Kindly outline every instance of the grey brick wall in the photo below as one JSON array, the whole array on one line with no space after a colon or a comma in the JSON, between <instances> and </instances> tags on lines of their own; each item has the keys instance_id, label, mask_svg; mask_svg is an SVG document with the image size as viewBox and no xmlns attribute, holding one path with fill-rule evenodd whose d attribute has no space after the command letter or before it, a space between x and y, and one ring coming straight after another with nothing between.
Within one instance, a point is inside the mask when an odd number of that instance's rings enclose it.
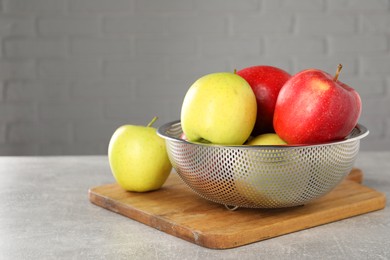
<instances>
[{"instance_id":1,"label":"grey brick wall","mask_svg":"<svg viewBox=\"0 0 390 260\"><path fill-rule=\"evenodd\" d=\"M368 127L372 133L362 143L362 150L390 150L390 0L239 0L5 0L0 1L0 155L106 154L108 141L116 128L123 124L146 124L155 115L160 117L157 125L179 118L182 100L189 86L199 77L208 73L238 69L252 65L265 64L278 66L292 73L311 67L322 69L334 74L338 62L345 66L339 79L358 90L363 100L363 112L360 122Z\"/></svg>"}]
</instances>

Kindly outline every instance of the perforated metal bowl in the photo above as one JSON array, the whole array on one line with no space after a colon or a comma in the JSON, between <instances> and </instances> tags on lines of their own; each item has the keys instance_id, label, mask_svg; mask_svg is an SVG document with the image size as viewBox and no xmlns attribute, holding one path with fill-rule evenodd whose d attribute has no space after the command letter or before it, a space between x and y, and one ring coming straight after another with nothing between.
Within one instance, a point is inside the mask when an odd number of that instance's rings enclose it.
<instances>
[{"instance_id":1,"label":"perforated metal bowl","mask_svg":"<svg viewBox=\"0 0 390 260\"><path fill-rule=\"evenodd\" d=\"M317 145L297 146L226 146L198 143L193 143L180 139L182 132L180 121L173 121L158 128L158 134L166 140L168 154L174 168L183 181L200 196L211 201L222 204L229 208L245 207L252 208L279 208L303 205L321 197L331 191L351 170L359 150L360 139L368 135L369 131L363 125L357 125L345 140Z\"/></svg>"}]
</instances>

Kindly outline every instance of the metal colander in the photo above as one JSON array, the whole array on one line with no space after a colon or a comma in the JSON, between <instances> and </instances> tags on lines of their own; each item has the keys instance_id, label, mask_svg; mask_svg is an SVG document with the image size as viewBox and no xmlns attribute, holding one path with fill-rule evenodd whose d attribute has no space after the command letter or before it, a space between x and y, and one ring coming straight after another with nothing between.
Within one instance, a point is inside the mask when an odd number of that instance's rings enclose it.
<instances>
[{"instance_id":1,"label":"metal colander","mask_svg":"<svg viewBox=\"0 0 390 260\"><path fill-rule=\"evenodd\" d=\"M227 146L188 142L179 138L182 133L180 121L176 121L165 124L158 129L158 134L165 139L169 158L174 168L183 181L200 196L211 201L222 204L231 209L239 207L258 208L277 208L297 206L306 204L326 194L339 184L351 170L359 150L360 139L368 135L368 129L361 125L357 125L348 137L341 141L315 145L297 146Z\"/></svg>"}]
</instances>

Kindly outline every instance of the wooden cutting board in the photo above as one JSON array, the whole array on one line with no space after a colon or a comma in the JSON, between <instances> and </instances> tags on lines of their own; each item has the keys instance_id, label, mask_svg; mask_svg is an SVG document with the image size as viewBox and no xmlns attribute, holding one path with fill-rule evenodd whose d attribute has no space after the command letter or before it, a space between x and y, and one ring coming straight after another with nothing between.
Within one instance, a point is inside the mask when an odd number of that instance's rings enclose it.
<instances>
[{"instance_id":1,"label":"wooden cutting board","mask_svg":"<svg viewBox=\"0 0 390 260\"><path fill-rule=\"evenodd\" d=\"M200 197L187 187L174 171L160 190L146 193L137 193L124 191L118 184L109 184L89 189L89 198L92 203L140 222L167 233L204 247L219 249L232 248L297 231L381 209L385 207L386 200L385 195L361 184L363 176L362 171L358 169L353 169L347 178L329 194L314 202L298 207L279 209L254 209L240 208L235 211L229 211L223 206L206 200Z\"/></svg>"}]
</instances>

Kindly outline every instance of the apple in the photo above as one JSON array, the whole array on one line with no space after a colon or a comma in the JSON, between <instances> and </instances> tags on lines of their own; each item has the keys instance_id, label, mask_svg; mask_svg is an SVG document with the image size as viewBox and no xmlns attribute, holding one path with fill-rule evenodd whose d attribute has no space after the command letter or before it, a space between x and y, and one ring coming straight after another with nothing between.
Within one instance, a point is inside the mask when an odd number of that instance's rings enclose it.
<instances>
[{"instance_id":1,"label":"apple","mask_svg":"<svg viewBox=\"0 0 390 260\"><path fill-rule=\"evenodd\" d=\"M228 145L241 145L248 139L253 129L256 119L257 108L256 99L252 89L245 79L233 73L225 72L219 72L206 75L196 80L188 90L184 98L181 111L181 123L183 131L188 140L192 142L198 142Z\"/></svg>"},{"instance_id":2,"label":"apple","mask_svg":"<svg viewBox=\"0 0 390 260\"><path fill-rule=\"evenodd\" d=\"M299 171L293 172L290 171L291 167L297 168L302 167L301 162L297 161L284 162L282 158L274 158L270 158L262 162L262 167L260 168L254 164L247 166L246 175L237 175L234 180L236 192L238 192L241 197L245 198L247 203L251 205L256 205L260 204L269 205L266 207L273 207L272 205L278 204L278 207L285 207L279 205L290 205L296 203L304 193L310 182L310 174L303 174ZM250 160L252 155L248 154ZM288 174L285 172L291 172Z\"/></svg>"},{"instance_id":3,"label":"apple","mask_svg":"<svg viewBox=\"0 0 390 260\"><path fill-rule=\"evenodd\" d=\"M253 90L257 101L257 118L252 135L256 136L263 133L274 133L273 122L274 111L277 98L280 90L285 83L291 76L289 73L279 68L271 66L260 65L250 67L237 71L237 74L244 78L249 84Z\"/></svg>"},{"instance_id":4,"label":"apple","mask_svg":"<svg viewBox=\"0 0 390 260\"><path fill-rule=\"evenodd\" d=\"M183 140L187 140L187 138L185 134L183 133L185 132L182 132L179 137L179 138Z\"/></svg>"},{"instance_id":5,"label":"apple","mask_svg":"<svg viewBox=\"0 0 390 260\"><path fill-rule=\"evenodd\" d=\"M340 63L334 77L323 71L316 69L308 69L300 72L290 78L281 89L276 103L273 123L276 133L289 144L313 144L339 140L345 138L353 129L357 123L361 113L361 100L359 94L352 88L338 80L338 77L342 67Z\"/></svg>"},{"instance_id":6,"label":"apple","mask_svg":"<svg viewBox=\"0 0 390 260\"><path fill-rule=\"evenodd\" d=\"M266 134L262 134L255 137L246 143L246 145L287 145L287 143L283 140L275 133L264 133Z\"/></svg>"},{"instance_id":7,"label":"apple","mask_svg":"<svg viewBox=\"0 0 390 260\"><path fill-rule=\"evenodd\" d=\"M165 182L171 171L172 167L167 154L165 142L162 138L157 135L156 129L151 126L157 118L155 117L147 126L129 125L123 125L116 130L110 140L108 150L109 163L114 177L119 185L126 190L137 192L145 192L159 189Z\"/></svg>"},{"instance_id":8,"label":"apple","mask_svg":"<svg viewBox=\"0 0 390 260\"><path fill-rule=\"evenodd\" d=\"M268 156L258 156L263 151L250 149L244 150L240 157L241 160L247 162L255 161L258 163L250 163L243 165L236 164L234 179L235 190L249 207L261 204L265 207L274 207L271 205L280 205L277 207L284 207L287 205L300 205L296 203L306 190L309 184L311 175L308 170L302 172L298 171L291 171L291 169L300 169L310 167L311 162L307 161L303 162L298 160L287 160L289 152L280 148L272 148L272 153L266 146L264 151ZM266 145L281 145L277 142L271 142Z\"/></svg>"}]
</instances>

